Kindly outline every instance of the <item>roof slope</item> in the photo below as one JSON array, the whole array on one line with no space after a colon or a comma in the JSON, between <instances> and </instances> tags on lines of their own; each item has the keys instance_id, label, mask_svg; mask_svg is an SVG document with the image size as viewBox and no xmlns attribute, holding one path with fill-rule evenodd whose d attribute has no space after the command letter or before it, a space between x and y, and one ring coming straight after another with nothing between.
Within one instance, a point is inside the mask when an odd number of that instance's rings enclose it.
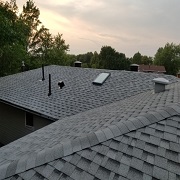
<instances>
[{"instance_id":1,"label":"roof slope","mask_svg":"<svg viewBox=\"0 0 180 180\"><path fill-rule=\"evenodd\" d=\"M122 100L117 100L113 99L113 103L109 102L102 106L104 102L98 107L63 118L37 131L0 148L0 179L72 179L76 180L83 179L115 179L178 179L180 176L178 169L180 166L179 156L180 158L180 106L179 102L180 94L180 83L173 83L168 85L166 91L155 94L150 86L152 75L140 77L145 73L136 73L121 71L116 71L117 77L111 73L111 76L118 79L120 76L125 77L125 81L121 87L127 87L132 83L131 79L136 76L140 76L133 90L124 94ZM111 88L120 92L118 84L115 88L109 87L109 83L113 78L107 80L103 86L93 86L88 83L87 87L97 88L105 90ZM142 89L142 93L138 92L140 82ZM166 76L175 82L177 78ZM133 92L129 98L126 97L129 92ZM85 69L87 74L90 69Z\"/></svg>"},{"instance_id":2,"label":"roof slope","mask_svg":"<svg viewBox=\"0 0 180 180\"><path fill-rule=\"evenodd\" d=\"M98 69L88 69L71 67L53 66L46 66L45 69L45 81L40 81L42 78L42 69L38 69L0 78L0 101L2 101L33 112L51 119L56 120L82 112L98 107L115 102L152 89L153 85L152 79L158 77L164 77L174 83L177 79L173 76L153 74L148 74L137 72L117 71ZM97 76L100 72L107 72L111 73L111 75L102 86L93 85L92 82ZM48 97L48 76L49 72L51 74L52 82L52 95ZM66 86L61 89L58 88L58 81L63 80Z\"/></svg>"},{"instance_id":3,"label":"roof slope","mask_svg":"<svg viewBox=\"0 0 180 180\"><path fill-rule=\"evenodd\" d=\"M138 116L143 115L149 112L153 112L159 110L168 105L179 102L180 98L179 94L180 90L180 83L175 83L168 86L166 92L158 93L154 94L153 91L148 91L121 101L107 105L94 109L68 117L64 118L59 121L53 123L48 126L41 129L33 133L19 139L5 146L0 149L0 165L11 162L29 154L33 154L35 152L39 152L46 148L52 147L58 144L61 144L69 140L72 140L87 134L110 126L118 122L126 121ZM18 150L21 149L21 151Z\"/></svg>"},{"instance_id":4,"label":"roof slope","mask_svg":"<svg viewBox=\"0 0 180 180\"><path fill-rule=\"evenodd\" d=\"M179 122L180 104L175 105L173 104L179 101L179 83L169 85L165 92L155 94L151 91L146 92L112 104L72 116L65 118L39 130L5 146L0 149L0 174L0 178L11 177L27 179L35 178L40 179L44 177L48 179L53 179L53 175L59 178L72 179L93 179L98 178L103 180L112 175L114 179L122 178L132 179L129 174L136 173L138 178L151 176L157 178L156 175L149 174L142 168L149 167L162 169L163 175L165 168L163 170L161 163L156 168L155 161L150 162L150 159L160 155L157 151L150 152L154 149L161 149L161 146L175 142L175 152L172 152L172 157L175 153L179 157L179 133L180 129ZM136 151L145 153L149 159L144 160L143 157L137 157L133 154L129 154L127 147L131 150L130 152ZM145 146L139 147L135 144L126 144L132 141L132 133L136 143L141 142L143 137L148 139L144 142ZM118 173L108 168L112 167L106 163L110 163L114 167L113 163L117 164L118 168ZM134 161L140 163L142 169L138 169L131 163ZM178 174L172 172L175 170L167 170L166 174L172 174L178 177ZM154 128L151 135L143 131ZM83 169L85 165L91 168L95 168L95 172L90 169ZM125 145L126 150L120 150L115 148L120 148ZM124 173L124 167L126 167L128 178ZM168 155L164 160L169 162ZM104 148L101 150L96 150L97 147ZM163 128L160 129L161 124L165 124ZM110 146L112 143L117 145L114 147ZM170 104L170 108L163 107ZM68 168L72 172L65 172ZM171 161L174 163L179 166L176 161ZM120 159L115 159L121 154ZM88 156L89 151L93 153ZM174 137L177 141L172 141ZM122 118L121 113L125 115ZM169 153L168 147L166 151ZM106 173L106 177L102 176ZM157 144L157 139L160 139ZM123 140L126 139L126 143ZM100 164L104 161L104 164ZM73 159L71 163L71 158Z\"/></svg>"},{"instance_id":5,"label":"roof slope","mask_svg":"<svg viewBox=\"0 0 180 180\"><path fill-rule=\"evenodd\" d=\"M179 169L180 165L179 159L180 151L179 133L180 131L180 104L172 106L156 112L151 113L123 122L119 122L102 130L99 130L95 132L60 145L54 146L53 148L45 149L35 155L24 157L17 161L0 167L1 180L8 177L19 179L75 179L73 180L88 179L135 179L139 180L144 179L176 179L180 177Z\"/></svg>"}]
</instances>

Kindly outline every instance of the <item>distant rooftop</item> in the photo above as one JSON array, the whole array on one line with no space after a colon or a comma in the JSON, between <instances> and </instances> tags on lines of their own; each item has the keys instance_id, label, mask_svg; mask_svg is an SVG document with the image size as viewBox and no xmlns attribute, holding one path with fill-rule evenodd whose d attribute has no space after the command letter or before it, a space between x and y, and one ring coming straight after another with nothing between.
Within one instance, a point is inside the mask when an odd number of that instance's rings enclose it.
<instances>
[{"instance_id":1,"label":"distant rooftop","mask_svg":"<svg viewBox=\"0 0 180 180\"><path fill-rule=\"evenodd\" d=\"M166 71L164 66L150 65L146 65L143 64L139 65L139 72L150 72L161 73L165 73Z\"/></svg>"}]
</instances>

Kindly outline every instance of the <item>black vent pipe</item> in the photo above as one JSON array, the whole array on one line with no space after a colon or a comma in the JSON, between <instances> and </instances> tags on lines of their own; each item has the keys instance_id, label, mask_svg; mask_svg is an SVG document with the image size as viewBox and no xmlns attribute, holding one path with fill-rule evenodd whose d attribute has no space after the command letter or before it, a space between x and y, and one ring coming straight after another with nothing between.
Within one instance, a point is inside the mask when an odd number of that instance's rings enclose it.
<instances>
[{"instance_id":1,"label":"black vent pipe","mask_svg":"<svg viewBox=\"0 0 180 180\"><path fill-rule=\"evenodd\" d=\"M46 80L45 79L44 72L44 65L42 63L42 81Z\"/></svg>"},{"instance_id":2,"label":"black vent pipe","mask_svg":"<svg viewBox=\"0 0 180 180\"><path fill-rule=\"evenodd\" d=\"M49 91L48 96L52 95L51 94L51 74L49 74Z\"/></svg>"}]
</instances>

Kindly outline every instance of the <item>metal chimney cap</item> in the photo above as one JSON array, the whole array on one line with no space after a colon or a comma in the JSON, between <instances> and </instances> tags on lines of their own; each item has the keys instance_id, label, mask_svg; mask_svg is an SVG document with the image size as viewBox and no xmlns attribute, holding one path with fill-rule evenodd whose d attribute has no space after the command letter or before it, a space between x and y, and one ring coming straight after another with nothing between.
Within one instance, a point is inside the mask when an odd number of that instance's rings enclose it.
<instances>
[{"instance_id":1,"label":"metal chimney cap","mask_svg":"<svg viewBox=\"0 0 180 180\"><path fill-rule=\"evenodd\" d=\"M164 84L165 85L169 84L169 80L168 80L164 78L157 78L153 79L153 82L160 84Z\"/></svg>"},{"instance_id":2,"label":"metal chimney cap","mask_svg":"<svg viewBox=\"0 0 180 180\"><path fill-rule=\"evenodd\" d=\"M80 63L81 64L83 62L79 61L75 61L74 63Z\"/></svg>"},{"instance_id":3,"label":"metal chimney cap","mask_svg":"<svg viewBox=\"0 0 180 180\"><path fill-rule=\"evenodd\" d=\"M140 66L137 64L132 64L129 66Z\"/></svg>"}]
</instances>

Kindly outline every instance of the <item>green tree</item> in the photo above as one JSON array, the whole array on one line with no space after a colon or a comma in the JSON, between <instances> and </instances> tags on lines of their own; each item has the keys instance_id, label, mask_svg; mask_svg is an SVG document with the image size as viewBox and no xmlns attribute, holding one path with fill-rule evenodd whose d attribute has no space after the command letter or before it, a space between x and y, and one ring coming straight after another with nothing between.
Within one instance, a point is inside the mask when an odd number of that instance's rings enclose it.
<instances>
[{"instance_id":1,"label":"green tree","mask_svg":"<svg viewBox=\"0 0 180 180\"><path fill-rule=\"evenodd\" d=\"M46 32L43 37L42 42L42 52L44 59L45 64L50 64L65 65L69 65L66 61L70 60L68 59L70 58L65 56L67 56L67 52L69 49L69 45L66 44L64 39L62 38L62 34L59 34L59 33L55 36L54 37L48 32Z\"/></svg>"},{"instance_id":2,"label":"green tree","mask_svg":"<svg viewBox=\"0 0 180 180\"><path fill-rule=\"evenodd\" d=\"M0 1L0 25L1 23L0 30L0 65L1 63L0 70L0 76L2 76L18 72L21 66L21 61L27 56L26 52L24 48L25 40L25 32L26 34L28 28L27 27L23 22L24 21L19 20L17 14L18 10L15 1L10 1L10 3L6 2Z\"/></svg>"},{"instance_id":3,"label":"green tree","mask_svg":"<svg viewBox=\"0 0 180 180\"><path fill-rule=\"evenodd\" d=\"M88 52L84 54L81 54L77 55L77 60L82 62L82 67L89 68L91 67L91 58L93 57L93 53L92 52Z\"/></svg>"},{"instance_id":4,"label":"green tree","mask_svg":"<svg viewBox=\"0 0 180 180\"><path fill-rule=\"evenodd\" d=\"M118 60L117 69L122 70L129 70L131 62L130 64L130 61L126 58L125 54L121 53L118 53L117 56L118 56Z\"/></svg>"},{"instance_id":5,"label":"green tree","mask_svg":"<svg viewBox=\"0 0 180 180\"><path fill-rule=\"evenodd\" d=\"M93 68L100 68L100 63L99 54L95 51L92 57L91 56L90 66Z\"/></svg>"},{"instance_id":6,"label":"green tree","mask_svg":"<svg viewBox=\"0 0 180 180\"><path fill-rule=\"evenodd\" d=\"M67 54L65 57L65 65L68 66L74 66L74 63L77 59L76 55L72 54Z\"/></svg>"},{"instance_id":7,"label":"green tree","mask_svg":"<svg viewBox=\"0 0 180 180\"><path fill-rule=\"evenodd\" d=\"M106 69L113 69L117 66L115 65L117 60L116 57L116 53L115 49L114 49L110 46L104 46L101 48L100 55L99 53L101 63L103 68Z\"/></svg>"},{"instance_id":8,"label":"green tree","mask_svg":"<svg viewBox=\"0 0 180 180\"><path fill-rule=\"evenodd\" d=\"M125 54L117 52L117 51L110 46L103 46L101 49L99 56L100 60L101 67L106 69L121 70L125 70L129 69L130 62L127 59L125 55Z\"/></svg>"},{"instance_id":9,"label":"green tree","mask_svg":"<svg viewBox=\"0 0 180 180\"><path fill-rule=\"evenodd\" d=\"M153 63L153 58L151 57L149 57L145 55L141 57L141 63L145 65L149 65Z\"/></svg>"},{"instance_id":10,"label":"green tree","mask_svg":"<svg viewBox=\"0 0 180 180\"><path fill-rule=\"evenodd\" d=\"M141 53L137 52L138 53L135 53L132 59L132 63L135 64L142 64L142 60L141 62L142 57Z\"/></svg>"},{"instance_id":11,"label":"green tree","mask_svg":"<svg viewBox=\"0 0 180 180\"><path fill-rule=\"evenodd\" d=\"M39 19L40 11L35 5L33 1L32 0L28 0L24 6L23 5L23 10L19 18L28 26L29 30L27 34L26 41L26 49L27 51L34 50L37 45L38 42L39 44L39 40L38 40L40 32L41 32L43 31L41 30L45 28L40 28L40 30L37 28L40 26L41 22Z\"/></svg>"},{"instance_id":12,"label":"green tree","mask_svg":"<svg viewBox=\"0 0 180 180\"><path fill-rule=\"evenodd\" d=\"M48 29L44 27L39 19L40 11L36 6L32 0L28 0L24 6L22 13L18 14L18 8L15 0L11 0L10 2L5 2L0 0L0 60L0 76L2 76L14 73L19 72L21 68L22 61L25 61L25 64L31 69L39 67L42 63L49 64L53 64L66 65L71 63L69 56L67 56L67 52L69 49L69 45L65 44L65 41L62 37L62 33L55 36L52 36Z\"/></svg>"},{"instance_id":13,"label":"green tree","mask_svg":"<svg viewBox=\"0 0 180 180\"><path fill-rule=\"evenodd\" d=\"M167 43L164 47L160 47L157 51L154 58L154 64L157 65L163 65L165 67L166 71L167 74L176 75L179 70L180 66L180 45L177 45L173 43Z\"/></svg>"}]
</instances>

